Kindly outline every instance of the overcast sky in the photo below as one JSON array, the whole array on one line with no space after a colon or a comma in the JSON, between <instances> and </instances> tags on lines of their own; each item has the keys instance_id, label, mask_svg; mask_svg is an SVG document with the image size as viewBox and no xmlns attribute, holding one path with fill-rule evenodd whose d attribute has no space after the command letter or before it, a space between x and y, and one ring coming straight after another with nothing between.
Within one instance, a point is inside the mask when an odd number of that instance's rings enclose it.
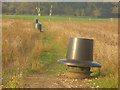
<instances>
[{"instance_id":1,"label":"overcast sky","mask_svg":"<svg viewBox=\"0 0 120 90\"><path fill-rule=\"evenodd\" d=\"M5 2L119 2L119 0L0 0L0 1Z\"/></svg>"}]
</instances>

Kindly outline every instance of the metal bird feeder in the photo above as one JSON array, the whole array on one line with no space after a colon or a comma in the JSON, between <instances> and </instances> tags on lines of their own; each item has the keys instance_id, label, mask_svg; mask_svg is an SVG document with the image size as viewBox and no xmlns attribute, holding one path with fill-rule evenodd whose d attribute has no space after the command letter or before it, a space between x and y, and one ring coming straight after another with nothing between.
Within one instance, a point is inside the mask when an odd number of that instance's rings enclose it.
<instances>
[{"instance_id":1,"label":"metal bird feeder","mask_svg":"<svg viewBox=\"0 0 120 90\"><path fill-rule=\"evenodd\" d=\"M40 30L40 32L44 32L42 29L42 24L39 23L38 19L33 20L35 21L35 23L34 28Z\"/></svg>"},{"instance_id":2,"label":"metal bird feeder","mask_svg":"<svg viewBox=\"0 0 120 90\"><path fill-rule=\"evenodd\" d=\"M68 49L67 52L66 59L59 59L58 62L64 64L66 64L68 67L68 75L69 77L78 78L85 78L90 77L90 67L101 67L101 64L97 63L98 62L93 61L93 39L85 38L78 38L76 37L74 38L75 37L69 39Z\"/></svg>"}]
</instances>

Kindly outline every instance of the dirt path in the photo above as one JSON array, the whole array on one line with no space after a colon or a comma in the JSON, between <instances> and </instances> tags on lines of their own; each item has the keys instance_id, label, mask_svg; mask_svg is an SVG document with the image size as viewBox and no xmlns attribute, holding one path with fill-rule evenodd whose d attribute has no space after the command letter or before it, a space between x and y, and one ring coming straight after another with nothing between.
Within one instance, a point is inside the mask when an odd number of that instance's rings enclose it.
<instances>
[{"instance_id":1,"label":"dirt path","mask_svg":"<svg viewBox=\"0 0 120 90\"><path fill-rule=\"evenodd\" d=\"M57 74L59 75L51 74L40 74L36 75L29 75L25 78L24 79L22 82L22 87L27 88L89 88L91 87L86 84L87 83L82 82L82 80L78 79L63 78L64 76L64 74Z\"/></svg>"},{"instance_id":2,"label":"dirt path","mask_svg":"<svg viewBox=\"0 0 120 90\"><path fill-rule=\"evenodd\" d=\"M65 78L64 74L48 74L44 73L46 74L38 74L34 75L36 74L29 75L23 79L20 86L24 88L90 88L87 84L82 82L82 81L77 79L73 79ZM56 60L63 56L64 55L64 51L65 51L64 47L59 41L58 43L60 44L56 44L55 38L51 36L52 34L53 33L46 32L43 34L41 34L41 39L43 44L51 48L46 49L39 54L41 55L36 58L39 58L40 63L42 63L45 67L40 70L41 71L47 71L48 67L50 69L49 72L54 72L63 70L62 69L57 63L56 65ZM36 64L35 66L37 66ZM47 65L47 69L46 67Z\"/></svg>"}]
</instances>

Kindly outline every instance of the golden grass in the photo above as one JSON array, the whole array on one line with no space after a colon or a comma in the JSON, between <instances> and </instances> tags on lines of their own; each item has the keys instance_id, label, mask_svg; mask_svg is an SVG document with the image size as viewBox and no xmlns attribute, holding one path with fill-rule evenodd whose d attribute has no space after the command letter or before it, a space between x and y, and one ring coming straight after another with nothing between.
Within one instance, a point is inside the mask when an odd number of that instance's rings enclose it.
<instances>
[{"instance_id":1,"label":"golden grass","mask_svg":"<svg viewBox=\"0 0 120 90\"><path fill-rule=\"evenodd\" d=\"M32 35L31 35L33 31L31 29L23 28L21 28L26 26L23 26L27 24L23 23L21 22L23 21L18 20L20 21L16 20L17 21L12 20L8 20L8 24L7 25L7 20L3 20L3 40L2 44L3 48L3 67L7 66L9 64L15 60L21 58L21 59L30 54L28 53L31 51L34 44L34 38L32 38ZM21 60L16 60L19 61ZM29 27L31 27L30 25Z\"/></svg>"},{"instance_id":2,"label":"golden grass","mask_svg":"<svg viewBox=\"0 0 120 90\"><path fill-rule=\"evenodd\" d=\"M40 40L40 35L39 31L34 29L33 23L28 21L22 20L5 19L3 19L2 30L3 28L2 33L3 33L2 38L3 38L2 42L2 46L3 50L2 51L3 67L3 75L4 79L8 78L10 75L12 79L12 76L16 76L13 74L20 74L22 72L23 74L23 70L29 66L33 64L32 63L30 60L31 57L36 53L40 52L40 50L44 49L43 44L39 42ZM7 83L5 82L7 81L3 80L3 84Z\"/></svg>"},{"instance_id":3,"label":"golden grass","mask_svg":"<svg viewBox=\"0 0 120 90\"><path fill-rule=\"evenodd\" d=\"M56 42L58 41L62 43L66 46L67 46L68 40L71 37L82 37L93 38L94 40L94 60L97 61L102 64L102 66L103 74L108 75L113 74L111 75L118 74L118 23L116 22L96 22L98 21L92 22L79 22L69 21L65 21L63 22L46 22L42 23L47 27L48 30L46 31L53 33L56 38Z\"/></svg>"},{"instance_id":4,"label":"golden grass","mask_svg":"<svg viewBox=\"0 0 120 90\"><path fill-rule=\"evenodd\" d=\"M55 38L55 42L57 43L58 42L62 44L67 48L68 40L71 37L82 37L93 38L94 40L94 61L97 61L102 64L102 75L117 75L118 69L118 26L117 22L96 22L98 21L90 22L83 22L67 21L51 22L53 21L49 22L42 22L45 28L45 32L47 32L52 35L51 36ZM49 43L43 44L41 38L45 33L44 34L39 32L39 31L34 29L34 23L26 20L25 20L3 19L3 23L2 28L3 28L2 32L3 34L2 39L3 37L2 43L3 51L2 49L3 65L3 72L6 74L5 77L10 76L10 79L14 73L15 75L16 73L12 71L13 69L17 70L18 74L21 74L23 69L29 66L31 66L33 70L35 70L41 67L40 62L39 64L37 60L31 62L31 57L37 55L42 51L47 50L50 48ZM4 79L3 81L4 85L6 83ZM7 73L5 72L8 71Z\"/></svg>"}]
</instances>

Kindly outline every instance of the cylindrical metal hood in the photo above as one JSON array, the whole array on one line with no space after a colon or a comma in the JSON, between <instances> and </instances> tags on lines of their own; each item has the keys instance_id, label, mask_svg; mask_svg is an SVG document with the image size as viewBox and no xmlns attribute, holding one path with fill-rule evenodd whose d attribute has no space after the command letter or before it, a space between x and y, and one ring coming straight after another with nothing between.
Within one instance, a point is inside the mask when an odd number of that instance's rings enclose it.
<instances>
[{"instance_id":1,"label":"cylindrical metal hood","mask_svg":"<svg viewBox=\"0 0 120 90\"><path fill-rule=\"evenodd\" d=\"M69 39L68 48L67 52L66 59L62 59L58 60L58 62L71 66L87 67L101 67L101 64L98 63L93 61L93 39L85 38L73 37Z\"/></svg>"}]
</instances>

